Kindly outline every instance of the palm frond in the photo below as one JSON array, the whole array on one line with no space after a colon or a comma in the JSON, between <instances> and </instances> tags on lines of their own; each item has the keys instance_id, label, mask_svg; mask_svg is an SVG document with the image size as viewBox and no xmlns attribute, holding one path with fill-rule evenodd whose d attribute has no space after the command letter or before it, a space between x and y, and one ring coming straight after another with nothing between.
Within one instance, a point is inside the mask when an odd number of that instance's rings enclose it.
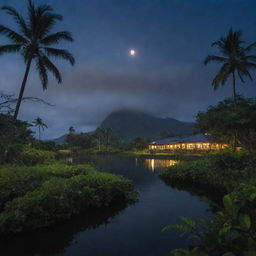
<instances>
[{"instance_id":1,"label":"palm frond","mask_svg":"<svg viewBox=\"0 0 256 256\"><path fill-rule=\"evenodd\" d=\"M50 5L44 4L39 6L36 8L35 14L40 17L41 16L45 14L45 13L52 12L53 10L53 9Z\"/></svg>"},{"instance_id":2,"label":"palm frond","mask_svg":"<svg viewBox=\"0 0 256 256\"><path fill-rule=\"evenodd\" d=\"M250 60L248 61L256 61L256 55L246 55L248 56L244 56L243 55L242 60L246 61Z\"/></svg>"},{"instance_id":3,"label":"palm frond","mask_svg":"<svg viewBox=\"0 0 256 256\"><path fill-rule=\"evenodd\" d=\"M62 81L62 78L60 73L56 66L50 61L48 57L44 55L44 56L41 57L44 64L47 69L54 75L58 82L59 83L63 82Z\"/></svg>"},{"instance_id":4,"label":"palm frond","mask_svg":"<svg viewBox=\"0 0 256 256\"><path fill-rule=\"evenodd\" d=\"M70 62L71 65L74 65L75 61L75 60L72 54L68 51L63 49L59 49L53 48L44 47L43 49L45 50L47 56L52 57L61 58L66 60Z\"/></svg>"},{"instance_id":5,"label":"palm frond","mask_svg":"<svg viewBox=\"0 0 256 256\"><path fill-rule=\"evenodd\" d=\"M6 45L0 46L0 55L1 55L5 53L13 53L17 52L21 50L22 45L16 44L9 44L11 45Z\"/></svg>"},{"instance_id":6,"label":"palm frond","mask_svg":"<svg viewBox=\"0 0 256 256\"><path fill-rule=\"evenodd\" d=\"M243 78L243 76L240 71L241 70L237 70L238 75L242 83L246 83L245 82Z\"/></svg>"},{"instance_id":7,"label":"palm frond","mask_svg":"<svg viewBox=\"0 0 256 256\"><path fill-rule=\"evenodd\" d=\"M213 62L217 62L224 63L228 61L228 59L224 57L212 55L208 55L204 62L205 66L206 65L209 63L215 61Z\"/></svg>"},{"instance_id":8,"label":"palm frond","mask_svg":"<svg viewBox=\"0 0 256 256\"><path fill-rule=\"evenodd\" d=\"M249 77L251 81L252 80L253 80L251 75L248 69L249 67L250 69L250 64L251 64L255 65L254 68L256 68L256 65L256 64L252 63L240 63L238 67L238 71L239 77L241 80L243 83L243 78L241 79L241 77L246 76L244 77Z\"/></svg>"},{"instance_id":9,"label":"palm frond","mask_svg":"<svg viewBox=\"0 0 256 256\"><path fill-rule=\"evenodd\" d=\"M36 33L35 32L35 28L37 24L36 15L36 10L34 5L32 1L33 0L28 0L28 16L29 24L29 28L32 34Z\"/></svg>"},{"instance_id":10,"label":"palm frond","mask_svg":"<svg viewBox=\"0 0 256 256\"><path fill-rule=\"evenodd\" d=\"M250 69L255 69L256 67L256 63L250 62L246 62L245 61L244 66Z\"/></svg>"},{"instance_id":11,"label":"palm frond","mask_svg":"<svg viewBox=\"0 0 256 256\"><path fill-rule=\"evenodd\" d=\"M9 28L5 26L1 25L0 26L0 34L2 34L6 36L12 41L15 43L22 43L24 44L28 42L26 38Z\"/></svg>"},{"instance_id":12,"label":"palm frond","mask_svg":"<svg viewBox=\"0 0 256 256\"><path fill-rule=\"evenodd\" d=\"M41 44L45 45L49 45L57 43L61 40L64 40L72 42L73 41L73 37L72 37L71 33L70 33L67 31L60 31L62 32L58 32L47 36L40 41Z\"/></svg>"},{"instance_id":13,"label":"palm frond","mask_svg":"<svg viewBox=\"0 0 256 256\"><path fill-rule=\"evenodd\" d=\"M14 19L16 23L20 28L20 30L23 34L29 38L31 34L29 30L25 20L23 18L18 12L15 8L8 6L3 6L1 9L5 11L6 11L7 14L12 16Z\"/></svg>"},{"instance_id":14,"label":"palm frond","mask_svg":"<svg viewBox=\"0 0 256 256\"><path fill-rule=\"evenodd\" d=\"M245 48L245 52L250 52L255 46L256 48L256 42L255 42L251 44Z\"/></svg>"},{"instance_id":15,"label":"palm frond","mask_svg":"<svg viewBox=\"0 0 256 256\"><path fill-rule=\"evenodd\" d=\"M47 89L48 79L48 77L47 70L41 57L39 57L41 56L37 57L36 63L36 67L38 71L41 82L44 90Z\"/></svg>"},{"instance_id":16,"label":"palm frond","mask_svg":"<svg viewBox=\"0 0 256 256\"><path fill-rule=\"evenodd\" d=\"M51 30L56 23L58 21L62 20L62 16L57 14L50 13L46 13L42 15L37 17L36 19L39 21L37 25L34 29L35 33L36 34L38 39L42 39L43 37L47 36L47 35Z\"/></svg>"},{"instance_id":17,"label":"palm frond","mask_svg":"<svg viewBox=\"0 0 256 256\"><path fill-rule=\"evenodd\" d=\"M227 63L223 65L215 77L212 82L212 87L213 85L214 90L218 89L220 85L224 85L227 80L229 76L232 71L231 67L229 63Z\"/></svg>"}]
</instances>

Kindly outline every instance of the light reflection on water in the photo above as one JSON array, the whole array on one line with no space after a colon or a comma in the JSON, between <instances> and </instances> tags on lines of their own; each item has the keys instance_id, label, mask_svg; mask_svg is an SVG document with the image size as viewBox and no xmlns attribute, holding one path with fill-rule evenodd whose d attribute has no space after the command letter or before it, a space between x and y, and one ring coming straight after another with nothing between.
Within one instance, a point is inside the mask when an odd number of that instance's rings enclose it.
<instances>
[{"instance_id":1,"label":"light reflection on water","mask_svg":"<svg viewBox=\"0 0 256 256\"><path fill-rule=\"evenodd\" d=\"M179 162L178 160L162 159L156 159L153 158L149 159L143 159L146 166L150 171L154 172L156 170L160 170L170 166L172 166L178 163ZM137 162L138 161L136 157L136 164Z\"/></svg>"}]
</instances>

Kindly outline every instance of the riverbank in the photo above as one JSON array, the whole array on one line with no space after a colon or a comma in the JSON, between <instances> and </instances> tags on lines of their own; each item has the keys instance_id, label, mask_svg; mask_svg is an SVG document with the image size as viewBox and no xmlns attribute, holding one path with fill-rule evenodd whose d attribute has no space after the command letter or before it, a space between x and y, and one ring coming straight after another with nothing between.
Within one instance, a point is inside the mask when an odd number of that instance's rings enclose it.
<instances>
[{"instance_id":1,"label":"riverbank","mask_svg":"<svg viewBox=\"0 0 256 256\"><path fill-rule=\"evenodd\" d=\"M179 151L159 152L154 152L154 153L148 150L125 151L117 150L78 150L74 151L70 150L59 150L58 153L59 157L64 156L81 155L85 154L90 155L106 155L108 154L119 155L136 156L141 157L139 156L146 157L153 157L151 158L158 157L171 157L175 159L182 159L197 158L202 157L209 154L209 152L200 152L192 151L194 152L188 151Z\"/></svg>"},{"instance_id":2,"label":"riverbank","mask_svg":"<svg viewBox=\"0 0 256 256\"><path fill-rule=\"evenodd\" d=\"M234 153L225 151L208 155L208 156L201 159L187 162L182 161L161 171L160 176L166 183L172 186L186 189L187 186L197 188L201 191L205 191L204 195L206 196L210 193L221 195L222 201L217 205L216 214L212 221L207 225L198 224L194 220L188 219L183 219L183 225L170 225L164 229L175 228L180 229L186 233L191 233L199 239L200 245L193 246L191 250L182 249L173 251L173 255L178 256L181 251L185 255L255 255L256 251L256 225L254 221L256 213L256 154L243 151Z\"/></svg>"},{"instance_id":3,"label":"riverbank","mask_svg":"<svg viewBox=\"0 0 256 256\"><path fill-rule=\"evenodd\" d=\"M7 165L0 167L0 184L1 188L0 193L1 210L0 217L0 234L13 233L18 233L24 231L47 227L71 218L73 216L81 213L85 213L89 210L104 207L109 207L114 204L123 203L131 203L136 199L137 195L133 188L132 182L122 176L99 172L91 166L86 164L70 166L56 161L50 164L29 166Z\"/></svg>"}]
</instances>

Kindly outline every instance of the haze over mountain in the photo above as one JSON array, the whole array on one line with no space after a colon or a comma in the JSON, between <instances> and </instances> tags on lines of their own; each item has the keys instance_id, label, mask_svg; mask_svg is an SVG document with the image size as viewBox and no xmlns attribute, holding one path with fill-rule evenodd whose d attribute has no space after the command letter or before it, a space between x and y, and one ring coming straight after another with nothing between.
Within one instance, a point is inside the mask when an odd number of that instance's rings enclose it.
<instances>
[{"instance_id":1,"label":"haze over mountain","mask_svg":"<svg viewBox=\"0 0 256 256\"><path fill-rule=\"evenodd\" d=\"M194 123L190 122L185 122L177 120L173 118L160 118L140 111L123 109L124 110L115 111L111 113L103 120L99 126L99 128L111 128L114 134L121 139L122 142L128 142L137 137L141 137L151 139L156 139L160 137L161 132L165 132L178 135L187 135L193 133L195 129ZM58 144L65 144L66 134L52 140L53 141Z\"/></svg>"},{"instance_id":2,"label":"haze over mountain","mask_svg":"<svg viewBox=\"0 0 256 256\"><path fill-rule=\"evenodd\" d=\"M166 132L179 135L184 135L192 133L195 130L194 123L188 122L184 122L171 118L162 118L156 117L152 115L138 111L132 110L120 110L113 112L107 116L105 120L100 124L99 128L111 128L114 134L118 136L122 141L127 142L137 137L142 137L152 139L158 138L161 132Z\"/></svg>"}]
</instances>

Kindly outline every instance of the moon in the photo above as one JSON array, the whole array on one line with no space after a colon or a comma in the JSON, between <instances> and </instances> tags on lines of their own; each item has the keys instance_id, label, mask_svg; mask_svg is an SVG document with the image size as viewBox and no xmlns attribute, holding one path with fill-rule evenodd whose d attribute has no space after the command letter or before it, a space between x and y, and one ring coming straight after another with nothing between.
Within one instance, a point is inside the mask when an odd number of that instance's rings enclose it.
<instances>
[{"instance_id":1,"label":"moon","mask_svg":"<svg viewBox=\"0 0 256 256\"><path fill-rule=\"evenodd\" d=\"M135 56L136 55L136 51L133 49L132 48L129 52L131 56Z\"/></svg>"}]
</instances>

